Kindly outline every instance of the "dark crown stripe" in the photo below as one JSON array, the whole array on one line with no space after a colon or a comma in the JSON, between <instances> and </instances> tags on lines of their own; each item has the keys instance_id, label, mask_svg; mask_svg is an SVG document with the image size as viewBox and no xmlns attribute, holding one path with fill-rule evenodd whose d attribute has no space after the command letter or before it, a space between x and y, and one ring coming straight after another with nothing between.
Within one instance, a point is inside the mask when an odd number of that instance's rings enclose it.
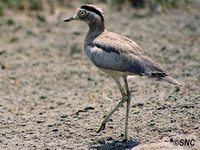
<instances>
[{"instance_id":1,"label":"dark crown stripe","mask_svg":"<svg viewBox=\"0 0 200 150\"><path fill-rule=\"evenodd\" d=\"M83 5L79 8L83 9L93 12L100 16L102 21L104 22L104 18L101 12L95 8L91 6L85 5Z\"/></svg>"}]
</instances>

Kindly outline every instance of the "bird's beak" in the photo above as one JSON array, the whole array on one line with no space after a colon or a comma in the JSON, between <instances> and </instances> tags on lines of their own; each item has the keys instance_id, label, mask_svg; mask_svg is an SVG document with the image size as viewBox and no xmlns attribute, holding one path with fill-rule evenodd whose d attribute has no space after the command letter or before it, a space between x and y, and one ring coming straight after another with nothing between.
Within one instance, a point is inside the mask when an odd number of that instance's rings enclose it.
<instances>
[{"instance_id":1,"label":"bird's beak","mask_svg":"<svg viewBox=\"0 0 200 150\"><path fill-rule=\"evenodd\" d=\"M73 18L75 17L67 17L69 18L65 18L64 21L65 22L69 22L75 19Z\"/></svg>"},{"instance_id":2,"label":"bird's beak","mask_svg":"<svg viewBox=\"0 0 200 150\"><path fill-rule=\"evenodd\" d=\"M64 18L64 22L70 22L70 21L78 19L78 16L77 18L75 14L74 16L66 18L65 20Z\"/></svg>"}]
</instances>

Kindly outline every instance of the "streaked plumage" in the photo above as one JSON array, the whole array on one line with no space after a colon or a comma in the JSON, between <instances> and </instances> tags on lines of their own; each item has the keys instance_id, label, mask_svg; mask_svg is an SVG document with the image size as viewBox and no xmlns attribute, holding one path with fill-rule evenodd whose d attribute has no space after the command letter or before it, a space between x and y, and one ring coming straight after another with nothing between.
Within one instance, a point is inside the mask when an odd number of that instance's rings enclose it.
<instances>
[{"instance_id":1,"label":"streaked plumage","mask_svg":"<svg viewBox=\"0 0 200 150\"><path fill-rule=\"evenodd\" d=\"M104 130L106 123L111 115L125 102L127 102L126 121L125 132L124 139L127 140L128 117L131 95L128 87L127 76L135 75L152 77L155 78L162 79L168 82L177 85L181 84L171 77L168 72L163 69L163 67L156 63L150 58L147 56L139 45L130 39L126 37L110 32L105 29L103 12L102 9L94 5L84 5L79 8L74 16L69 18L65 19L66 23L72 20L80 20L86 22L89 26L89 30L86 36L84 44L84 48L86 53L91 60L98 68L107 73L115 80L122 95L122 99L119 103L107 116L102 123L101 127L98 131ZM121 85L119 78L123 78L125 86L125 90Z\"/></svg>"}]
</instances>

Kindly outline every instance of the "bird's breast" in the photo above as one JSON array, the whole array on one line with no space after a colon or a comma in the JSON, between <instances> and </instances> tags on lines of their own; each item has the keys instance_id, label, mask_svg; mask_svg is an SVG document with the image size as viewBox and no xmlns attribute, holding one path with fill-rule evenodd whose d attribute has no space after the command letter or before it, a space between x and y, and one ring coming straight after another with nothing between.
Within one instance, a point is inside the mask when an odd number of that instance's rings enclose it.
<instances>
[{"instance_id":1,"label":"bird's breast","mask_svg":"<svg viewBox=\"0 0 200 150\"><path fill-rule=\"evenodd\" d=\"M85 51L87 55L94 64L100 69L104 72L105 72L111 76L122 76L130 74L128 67L131 67L131 62L128 61L127 58L118 53L114 52L115 51L105 50L103 49L98 47L89 45L85 47Z\"/></svg>"},{"instance_id":2,"label":"bird's breast","mask_svg":"<svg viewBox=\"0 0 200 150\"><path fill-rule=\"evenodd\" d=\"M87 46L85 49L85 51L87 55L95 65L99 67L106 68L112 64L112 66L117 65L120 61L119 62L120 56L121 55L113 52L110 52L103 49L99 48L95 46Z\"/></svg>"}]
</instances>

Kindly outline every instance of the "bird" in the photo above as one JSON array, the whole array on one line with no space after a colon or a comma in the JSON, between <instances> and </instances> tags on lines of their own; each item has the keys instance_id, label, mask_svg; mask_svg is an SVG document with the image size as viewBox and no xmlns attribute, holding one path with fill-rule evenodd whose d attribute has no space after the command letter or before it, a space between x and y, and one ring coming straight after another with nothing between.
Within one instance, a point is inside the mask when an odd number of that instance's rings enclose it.
<instances>
[{"instance_id":1,"label":"bird","mask_svg":"<svg viewBox=\"0 0 200 150\"><path fill-rule=\"evenodd\" d=\"M118 104L108 113L102 122L100 127L97 132L104 130L108 121L113 113L126 102L125 127L122 141L128 141L128 122L130 107L131 98L131 94L127 80L128 76L146 76L150 78L155 78L166 81L177 86L182 86L179 82L170 76L169 74L162 66L151 59L138 44L129 38L109 31L105 27L105 23L104 14L102 9L96 5L92 4L83 4L78 8L73 16L65 18L63 22L70 22L75 20L84 22L90 27L86 35L84 42L84 50L87 55L90 59L94 65L114 79L118 87L122 97Z\"/></svg>"}]
</instances>

